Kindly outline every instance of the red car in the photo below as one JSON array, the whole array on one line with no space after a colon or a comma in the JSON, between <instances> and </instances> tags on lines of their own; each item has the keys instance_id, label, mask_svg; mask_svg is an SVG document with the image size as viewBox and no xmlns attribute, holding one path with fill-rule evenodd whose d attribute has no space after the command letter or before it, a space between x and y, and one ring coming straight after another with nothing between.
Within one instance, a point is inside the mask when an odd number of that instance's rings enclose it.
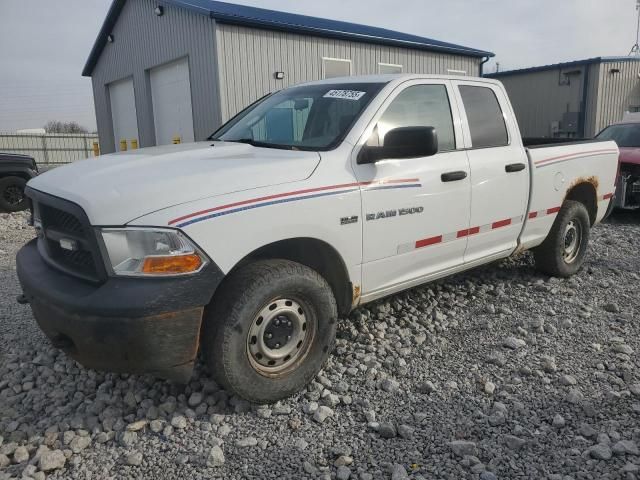
<instances>
[{"instance_id":1,"label":"red car","mask_svg":"<svg viewBox=\"0 0 640 480\"><path fill-rule=\"evenodd\" d=\"M604 129L596 138L602 140L612 140L616 142L620 149L620 172L616 192L615 208L636 209L640 208L640 121L635 122L624 122L612 125Z\"/></svg>"}]
</instances>

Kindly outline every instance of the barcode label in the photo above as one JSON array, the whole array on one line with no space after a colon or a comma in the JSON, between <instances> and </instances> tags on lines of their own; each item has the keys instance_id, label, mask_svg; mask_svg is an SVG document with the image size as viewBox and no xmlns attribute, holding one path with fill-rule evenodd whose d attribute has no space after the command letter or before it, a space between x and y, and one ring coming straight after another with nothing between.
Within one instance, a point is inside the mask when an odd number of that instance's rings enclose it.
<instances>
[{"instance_id":1,"label":"barcode label","mask_svg":"<svg viewBox=\"0 0 640 480\"><path fill-rule=\"evenodd\" d=\"M361 99L367 92L356 91L350 90L331 90L325 94L323 98L330 98L350 100L357 101Z\"/></svg>"}]
</instances>

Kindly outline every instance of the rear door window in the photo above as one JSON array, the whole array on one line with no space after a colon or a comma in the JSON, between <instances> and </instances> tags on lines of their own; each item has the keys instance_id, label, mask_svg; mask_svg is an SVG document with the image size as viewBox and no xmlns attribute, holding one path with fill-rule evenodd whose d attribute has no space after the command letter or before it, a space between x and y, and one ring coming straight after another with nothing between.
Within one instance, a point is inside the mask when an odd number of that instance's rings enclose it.
<instances>
[{"instance_id":1,"label":"rear door window","mask_svg":"<svg viewBox=\"0 0 640 480\"><path fill-rule=\"evenodd\" d=\"M494 91L490 88L465 85L460 85L459 89L466 113L471 135L473 148L481 148L505 146L509 144L508 134L503 112Z\"/></svg>"}]
</instances>

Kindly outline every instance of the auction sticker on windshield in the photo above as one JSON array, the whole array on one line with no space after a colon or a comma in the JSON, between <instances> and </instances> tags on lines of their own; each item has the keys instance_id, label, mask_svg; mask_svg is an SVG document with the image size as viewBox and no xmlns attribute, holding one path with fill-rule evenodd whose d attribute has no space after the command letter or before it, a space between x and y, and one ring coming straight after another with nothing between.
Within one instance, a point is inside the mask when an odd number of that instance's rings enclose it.
<instances>
[{"instance_id":1,"label":"auction sticker on windshield","mask_svg":"<svg viewBox=\"0 0 640 480\"><path fill-rule=\"evenodd\" d=\"M325 94L323 98L331 98L358 101L367 93L365 92L351 90L331 90Z\"/></svg>"}]
</instances>

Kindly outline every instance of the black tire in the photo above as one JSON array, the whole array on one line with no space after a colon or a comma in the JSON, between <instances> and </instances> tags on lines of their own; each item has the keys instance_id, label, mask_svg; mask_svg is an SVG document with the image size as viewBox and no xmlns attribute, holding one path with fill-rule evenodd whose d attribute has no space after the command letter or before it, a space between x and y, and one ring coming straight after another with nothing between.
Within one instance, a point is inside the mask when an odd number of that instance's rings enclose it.
<instances>
[{"instance_id":1,"label":"black tire","mask_svg":"<svg viewBox=\"0 0 640 480\"><path fill-rule=\"evenodd\" d=\"M27 182L24 178L13 176L0 179L0 211L11 212L15 212L25 210L28 208L28 200L24 193L24 190Z\"/></svg>"},{"instance_id":2,"label":"black tire","mask_svg":"<svg viewBox=\"0 0 640 480\"><path fill-rule=\"evenodd\" d=\"M228 390L251 402L258 403L272 403L292 395L304 388L322 368L334 346L338 316L336 302L330 287L324 278L314 270L294 262L283 260L261 260L243 267L231 275L221 286L205 315L203 330L202 347L204 358L215 380ZM294 322L301 322L298 332L305 336L305 343L293 352L295 360L290 367L276 374L263 371L273 367L258 365L266 359L250 351L256 346L256 328L265 329L264 335L259 335L264 346L267 341L269 328L274 329L280 316L268 318L269 311L265 316L266 320L258 322L265 310L275 306L276 302L292 304L301 317ZM281 347L289 350L298 339L295 335L292 343L289 336L283 337L285 344Z\"/></svg>"},{"instance_id":3,"label":"black tire","mask_svg":"<svg viewBox=\"0 0 640 480\"><path fill-rule=\"evenodd\" d=\"M588 211L582 203L575 201L565 201L544 243L533 251L537 269L547 275L564 278L569 277L577 273L583 265L589 242L591 226ZM573 236L578 237L579 244L574 248L569 248L573 245L571 241ZM566 249L571 249L570 255Z\"/></svg>"}]
</instances>

